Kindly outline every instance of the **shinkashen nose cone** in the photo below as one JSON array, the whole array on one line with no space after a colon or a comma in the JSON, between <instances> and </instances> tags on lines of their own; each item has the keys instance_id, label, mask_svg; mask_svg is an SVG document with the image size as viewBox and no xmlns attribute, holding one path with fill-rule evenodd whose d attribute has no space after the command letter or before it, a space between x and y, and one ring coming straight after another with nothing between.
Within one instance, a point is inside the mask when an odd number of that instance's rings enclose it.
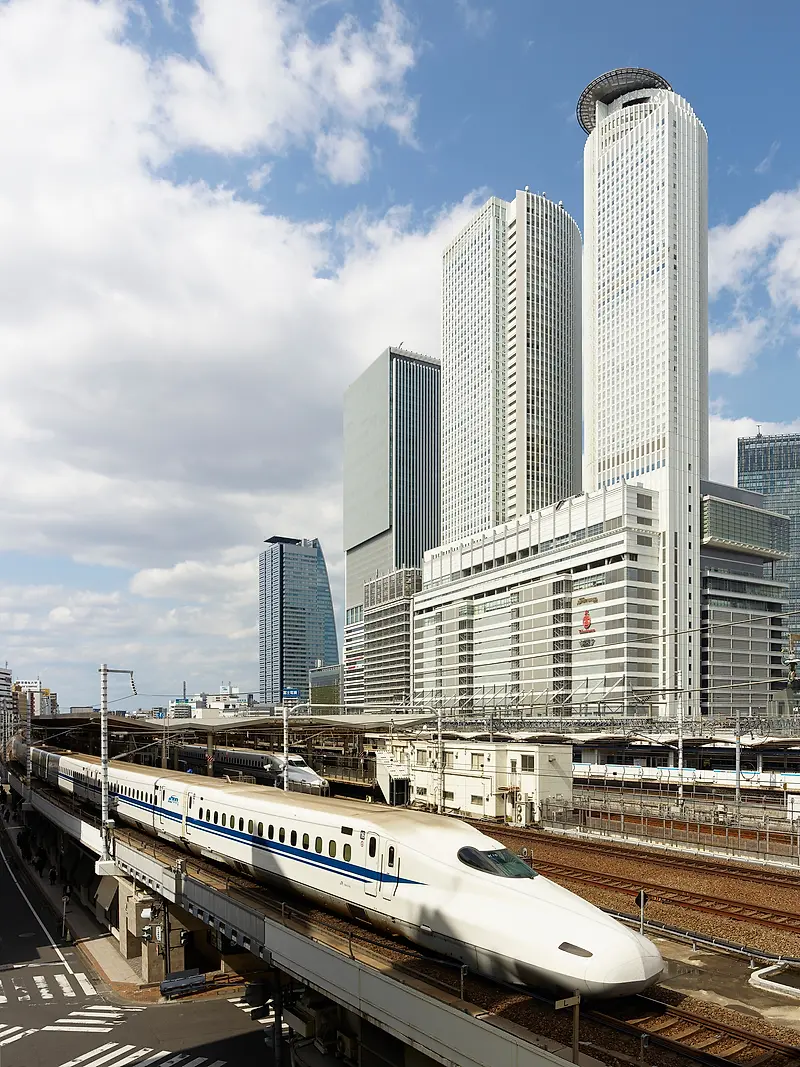
<instances>
[{"instance_id":1,"label":"shinkashen nose cone","mask_svg":"<svg viewBox=\"0 0 800 1067\"><path fill-rule=\"evenodd\" d=\"M634 91L649 89L665 89L671 91L672 87L665 79L653 71L642 68L618 68L602 75L592 81L581 93L576 110L578 123L588 135L595 128L596 102L609 104L620 97Z\"/></svg>"}]
</instances>

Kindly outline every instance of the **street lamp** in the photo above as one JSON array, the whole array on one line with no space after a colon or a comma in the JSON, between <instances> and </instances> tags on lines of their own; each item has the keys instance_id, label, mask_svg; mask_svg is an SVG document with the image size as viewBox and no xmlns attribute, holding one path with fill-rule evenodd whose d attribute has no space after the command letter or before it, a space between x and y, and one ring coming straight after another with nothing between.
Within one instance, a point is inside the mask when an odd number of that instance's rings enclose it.
<instances>
[{"instance_id":1,"label":"street lamp","mask_svg":"<svg viewBox=\"0 0 800 1067\"><path fill-rule=\"evenodd\" d=\"M108 765L108 674L124 674L129 676L133 695L137 694L132 670L120 669L110 669L104 662L99 668L101 679L100 725L101 729L101 821L102 849L101 862L110 859L108 833L109 829Z\"/></svg>"}]
</instances>

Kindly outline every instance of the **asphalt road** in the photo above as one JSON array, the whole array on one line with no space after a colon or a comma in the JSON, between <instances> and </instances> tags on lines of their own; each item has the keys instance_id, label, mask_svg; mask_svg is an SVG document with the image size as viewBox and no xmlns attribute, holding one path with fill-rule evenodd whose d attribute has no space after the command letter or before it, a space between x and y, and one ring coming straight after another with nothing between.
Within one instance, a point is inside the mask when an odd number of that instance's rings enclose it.
<instances>
[{"instance_id":1,"label":"asphalt road","mask_svg":"<svg viewBox=\"0 0 800 1067\"><path fill-rule=\"evenodd\" d=\"M36 887L36 874L19 868L4 834L0 831L0 1067L266 1067L270 1062L264 1022L252 1021L242 1007L224 998L141 1006L116 999L76 948L60 946L56 939L58 920Z\"/></svg>"}]
</instances>

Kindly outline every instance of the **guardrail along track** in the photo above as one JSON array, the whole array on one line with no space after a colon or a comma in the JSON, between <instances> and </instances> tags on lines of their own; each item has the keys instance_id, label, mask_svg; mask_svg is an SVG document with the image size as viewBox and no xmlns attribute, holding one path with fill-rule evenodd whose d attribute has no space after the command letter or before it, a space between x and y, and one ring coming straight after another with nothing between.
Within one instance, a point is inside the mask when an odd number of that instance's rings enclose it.
<instances>
[{"instance_id":1,"label":"guardrail along track","mask_svg":"<svg viewBox=\"0 0 800 1067\"><path fill-rule=\"evenodd\" d=\"M642 995L621 1002L609 1011L595 1011L590 1009L586 1016L622 1032L649 1038L650 1044L656 1044L707 1065L732 1064L753 1067L757 1064L794 1065L800 1064L800 1045L791 1044L745 1029L720 1018L712 1018L661 1002L654 998Z\"/></svg>"},{"instance_id":2,"label":"guardrail along track","mask_svg":"<svg viewBox=\"0 0 800 1067\"><path fill-rule=\"evenodd\" d=\"M537 871L557 880L561 879L618 891L634 897L641 888L645 890L652 901L680 905L694 910L720 914L752 923L792 932L800 933L800 916L795 912L759 907L751 904L716 897L687 890L682 890L636 879L626 878L545 861L539 861L534 864Z\"/></svg>"}]
</instances>

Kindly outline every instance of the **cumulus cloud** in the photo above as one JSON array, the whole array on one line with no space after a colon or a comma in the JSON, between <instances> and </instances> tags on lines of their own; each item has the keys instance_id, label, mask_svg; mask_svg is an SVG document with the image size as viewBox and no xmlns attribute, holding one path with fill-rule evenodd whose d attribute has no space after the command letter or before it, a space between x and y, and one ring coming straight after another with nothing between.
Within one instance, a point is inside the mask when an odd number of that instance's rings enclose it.
<instances>
[{"instance_id":1,"label":"cumulus cloud","mask_svg":"<svg viewBox=\"0 0 800 1067\"><path fill-rule=\"evenodd\" d=\"M726 328L712 329L709 338L709 369L713 372L722 372L734 375L741 374L755 362L766 332L767 322L762 318L747 320L742 318L733 325Z\"/></svg>"},{"instance_id":2,"label":"cumulus cloud","mask_svg":"<svg viewBox=\"0 0 800 1067\"><path fill-rule=\"evenodd\" d=\"M489 7L482 6L472 0L456 0L456 9L467 31L478 37L484 37L490 32L495 20L495 12Z\"/></svg>"},{"instance_id":3,"label":"cumulus cloud","mask_svg":"<svg viewBox=\"0 0 800 1067\"><path fill-rule=\"evenodd\" d=\"M270 211L227 188L174 176L183 149L242 155L243 174L266 181L279 153L304 149L332 181L351 182L368 170L372 133L382 127L412 143L414 106L402 86L414 58L408 27L396 7L387 1L371 27L345 16L326 39L316 40L300 18L308 8L272 0L199 0L191 25L197 55L152 57L129 41L125 0L12 0L0 7L0 114L9 166L0 170L0 501L0 548L126 567L134 577L111 603L92 602L93 590L6 587L4 652L19 675L56 670L69 680L83 668L119 654L133 667L149 662L160 679L195 670L254 677L256 602L254 561L263 538L274 533L321 537L336 593L341 580L340 448L341 398L345 386L388 344L401 338L419 351L438 351L440 249L473 208L471 200L420 219L408 210L299 221Z\"/></svg>"}]
</instances>

